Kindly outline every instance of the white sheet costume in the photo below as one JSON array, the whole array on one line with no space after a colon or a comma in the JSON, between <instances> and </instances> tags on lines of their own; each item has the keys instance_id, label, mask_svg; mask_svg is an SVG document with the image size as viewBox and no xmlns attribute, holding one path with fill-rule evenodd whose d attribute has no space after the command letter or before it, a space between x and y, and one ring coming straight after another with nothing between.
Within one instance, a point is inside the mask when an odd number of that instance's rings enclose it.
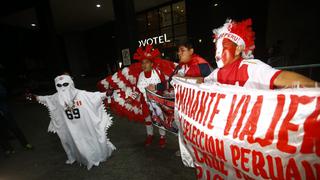
<instances>
[{"instance_id":1,"label":"white sheet costume","mask_svg":"<svg viewBox=\"0 0 320 180\"><path fill-rule=\"evenodd\" d=\"M46 96L37 96L37 101L47 107L49 111L51 119L48 129L49 132L57 133L61 141L63 147L67 155L68 160L66 162L67 164L71 164L76 161L87 166L88 170L94 165L98 166L100 162L105 161L112 153L115 147L107 137L107 130L112 124L112 118L104 109L103 101L106 97L106 93L94 92L89 92L76 89L70 76L66 75L62 75L55 78L55 83L57 91L55 94Z\"/></svg>"}]
</instances>

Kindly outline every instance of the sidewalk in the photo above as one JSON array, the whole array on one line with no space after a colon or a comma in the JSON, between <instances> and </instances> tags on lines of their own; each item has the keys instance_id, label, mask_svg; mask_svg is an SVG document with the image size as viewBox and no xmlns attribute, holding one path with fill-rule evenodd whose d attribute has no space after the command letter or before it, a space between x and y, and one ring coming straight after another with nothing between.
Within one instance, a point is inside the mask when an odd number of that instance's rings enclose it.
<instances>
[{"instance_id":1,"label":"sidewalk","mask_svg":"<svg viewBox=\"0 0 320 180\"><path fill-rule=\"evenodd\" d=\"M12 110L15 118L28 139L36 149L30 151L26 151L15 141L11 142L15 148L16 154L8 158L4 157L3 153L0 154L0 180L59 180L67 179L70 180L84 180L89 179L98 180L102 179L115 180L123 180L127 179L134 180L180 180L195 179L195 173L194 169L184 167L180 157L176 157L175 153L178 148L178 144L177 137L168 133L168 143L166 149L160 149L157 144L159 136L156 127L155 131L156 138L152 146L148 148L144 148L143 144L145 137L145 128L143 124L128 121L128 120L114 116L114 124L109 131L109 136L112 142L117 148L117 149L109 159L98 167L94 167L89 171L83 166L77 164L69 165L65 165L66 156L58 138L55 134L47 133L47 129L49 121L49 117L46 109L40 105L34 103L28 104L20 102L12 104Z\"/></svg>"}]
</instances>

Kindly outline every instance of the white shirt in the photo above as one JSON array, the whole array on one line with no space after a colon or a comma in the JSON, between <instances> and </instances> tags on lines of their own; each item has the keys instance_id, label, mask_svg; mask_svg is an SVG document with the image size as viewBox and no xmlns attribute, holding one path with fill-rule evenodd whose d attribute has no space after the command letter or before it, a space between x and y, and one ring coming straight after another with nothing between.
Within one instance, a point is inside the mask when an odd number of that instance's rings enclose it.
<instances>
[{"instance_id":1,"label":"white shirt","mask_svg":"<svg viewBox=\"0 0 320 180\"><path fill-rule=\"evenodd\" d=\"M149 78L145 77L145 73L143 72L141 72L138 79L137 86L141 93L144 95L144 96L146 100L146 92L145 88L149 86L150 85L155 85L162 82L161 81L161 80L157 72L155 71L157 70L152 69L151 74L151 76Z\"/></svg>"},{"instance_id":2,"label":"white shirt","mask_svg":"<svg viewBox=\"0 0 320 180\"><path fill-rule=\"evenodd\" d=\"M220 68L215 69L211 74L204 79L204 82L207 83L217 82L225 84L225 83L222 78L230 78L235 72L237 77L236 80L235 85L237 85L249 88L262 89L273 89L273 84L274 80L281 71L277 69L273 68L267 64L259 60L255 59L249 59L247 60L242 60L238 68L238 71L234 72L231 72L223 73L219 75ZM229 76L227 77L221 77L223 76Z\"/></svg>"}]
</instances>

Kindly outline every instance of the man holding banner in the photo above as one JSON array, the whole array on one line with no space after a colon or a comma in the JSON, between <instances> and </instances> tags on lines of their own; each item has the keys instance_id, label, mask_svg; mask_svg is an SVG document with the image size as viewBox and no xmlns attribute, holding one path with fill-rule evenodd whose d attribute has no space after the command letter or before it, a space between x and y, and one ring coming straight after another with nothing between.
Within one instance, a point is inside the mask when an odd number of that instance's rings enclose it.
<instances>
[{"instance_id":1,"label":"man holding banner","mask_svg":"<svg viewBox=\"0 0 320 180\"><path fill-rule=\"evenodd\" d=\"M187 79L195 79L203 78L207 76L212 72L212 68L208 62L203 58L198 55L194 52L194 48L192 43L188 41L184 41L178 45L178 49L179 63L167 81L168 83L159 83L158 85L154 85L152 84L147 87L148 90L153 91L160 88L169 88L170 86L169 84L171 81L173 76L177 76L186 78ZM183 151L178 150L175 154L177 156L187 156L189 155L186 150L181 150ZM179 143L182 143L180 137L179 138ZM186 155L183 153L187 153Z\"/></svg>"},{"instance_id":2,"label":"man holding banner","mask_svg":"<svg viewBox=\"0 0 320 180\"><path fill-rule=\"evenodd\" d=\"M241 22L236 22L229 20L221 27L214 30L214 41L216 45L216 53L215 57L218 68L213 71L208 77L204 78L204 82L218 82L224 84L228 84L241 86L250 88L263 89L269 89L289 87L299 86L306 87L314 87L318 84L309 78L293 72L277 70L257 59L253 59L253 55L252 53L255 47L254 42L255 33L251 29L252 22L250 18Z\"/></svg>"},{"instance_id":3,"label":"man holding banner","mask_svg":"<svg viewBox=\"0 0 320 180\"><path fill-rule=\"evenodd\" d=\"M147 87L149 90L153 91L160 88L164 89L169 87L170 82L173 76L177 76L182 77L188 79L202 79L206 77L212 73L212 68L208 62L203 58L194 52L194 47L192 43L188 41L183 41L185 42L181 42L178 46L178 51L179 63L169 78L168 83L164 84L163 83L156 85L152 85L152 84ZM165 87L162 86L165 85Z\"/></svg>"},{"instance_id":4,"label":"man holding banner","mask_svg":"<svg viewBox=\"0 0 320 180\"><path fill-rule=\"evenodd\" d=\"M215 30L216 56L218 67L214 72L204 79L205 84L198 84L190 83L179 78L174 78L172 83L175 89L175 117L179 124L180 148L183 153L181 158L186 166L196 167L197 179L320 179L320 137L318 131L320 127L320 88L269 90L274 88L291 87L298 85L305 87L317 87L317 82L296 73L276 70L258 60L253 60L252 53L254 46L254 34L251 29L251 19L240 22L228 21L223 27Z\"/></svg>"}]
</instances>

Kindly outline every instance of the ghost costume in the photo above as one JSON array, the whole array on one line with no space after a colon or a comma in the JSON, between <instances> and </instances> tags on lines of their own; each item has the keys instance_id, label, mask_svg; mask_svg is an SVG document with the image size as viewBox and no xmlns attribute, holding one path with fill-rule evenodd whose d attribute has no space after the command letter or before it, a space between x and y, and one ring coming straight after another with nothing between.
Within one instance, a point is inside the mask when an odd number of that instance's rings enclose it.
<instances>
[{"instance_id":1,"label":"ghost costume","mask_svg":"<svg viewBox=\"0 0 320 180\"><path fill-rule=\"evenodd\" d=\"M107 137L107 130L112 124L112 118L104 109L103 101L106 97L106 93L94 92L89 92L76 89L70 76L66 75L62 75L55 78L55 83L57 91L55 94L46 96L37 96L37 101L47 107L49 111L51 119L48 129L49 132L57 133L59 137L68 159L65 163L70 164L76 161L87 166L88 170L94 165L98 166L100 162L105 161L112 153L115 147Z\"/></svg>"}]
</instances>

